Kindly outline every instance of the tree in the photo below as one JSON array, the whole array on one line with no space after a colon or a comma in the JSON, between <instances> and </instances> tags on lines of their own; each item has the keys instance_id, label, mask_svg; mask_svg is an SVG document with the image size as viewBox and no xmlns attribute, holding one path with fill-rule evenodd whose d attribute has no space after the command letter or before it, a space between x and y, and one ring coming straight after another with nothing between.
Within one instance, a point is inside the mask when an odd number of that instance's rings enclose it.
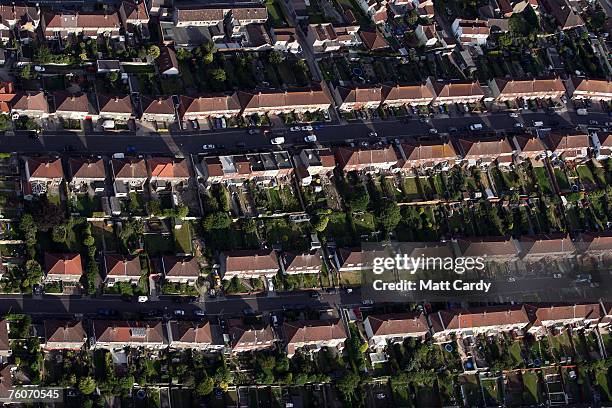
<instances>
[{"instance_id":1,"label":"tree","mask_svg":"<svg viewBox=\"0 0 612 408\"><path fill-rule=\"evenodd\" d=\"M65 243L67 238L67 229L65 225L54 225L52 229L52 240L57 243Z\"/></svg>"},{"instance_id":2,"label":"tree","mask_svg":"<svg viewBox=\"0 0 612 408\"><path fill-rule=\"evenodd\" d=\"M95 390L96 388L96 384L95 380L91 377L85 377L80 380L78 384L78 388L83 395L88 395L92 394Z\"/></svg>"},{"instance_id":3,"label":"tree","mask_svg":"<svg viewBox=\"0 0 612 408\"><path fill-rule=\"evenodd\" d=\"M345 375L337 382L337 386L342 395L344 400L347 402L351 401L355 395L355 392L359 385L360 381L360 377L353 371L350 371Z\"/></svg>"},{"instance_id":4,"label":"tree","mask_svg":"<svg viewBox=\"0 0 612 408\"><path fill-rule=\"evenodd\" d=\"M176 217L180 219L184 219L188 214L189 213L189 209L186 205L182 204L176 208Z\"/></svg>"},{"instance_id":5,"label":"tree","mask_svg":"<svg viewBox=\"0 0 612 408\"><path fill-rule=\"evenodd\" d=\"M402 219L400 209L398 205L395 201L386 200L381 203L377 212L377 220L383 231L388 232L393 231Z\"/></svg>"},{"instance_id":6,"label":"tree","mask_svg":"<svg viewBox=\"0 0 612 408\"><path fill-rule=\"evenodd\" d=\"M227 213L223 212L215 212L205 216L202 222L203 228L208 231L213 230L224 229L228 228L231 224L232 220Z\"/></svg>"},{"instance_id":7,"label":"tree","mask_svg":"<svg viewBox=\"0 0 612 408\"><path fill-rule=\"evenodd\" d=\"M318 232L323 232L326 228L329 221L329 216L325 214L321 215L318 215L313 222L313 228Z\"/></svg>"},{"instance_id":8,"label":"tree","mask_svg":"<svg viewBox=\"0 0 612 408\"><path fill-rule=\"evenodd\" d=\"M208 376L203 379L196 385L195 390L196 394L201 397L211 394L214 388L214 379Z\"/></svg>"},{"instance_id":9,"label":"tree","mask_svg":"<svg viewBox=\"0 0 612 408\"><path fill-rule=\"evenodd\" d=\"M158 46L156 45L150 45L147 50L147 55L154 59L157 59L160 55L160 50Z\"/></svg>"},{"instance_id":10,"label":"tree","mask_svg":"<svg viewBox=\"0 0 612 408\"><path fill-rule=\"evenodd\" d=\"M178 60L185 60L191 58L192 56L191 52L189 50L182 48L181 48L177 50L176 55Z\"/></svg>"},{"instance_id":11,"label":"tree","mask_svg":"<svg viewBox=\"0 0 612 408\"><path fill-rule=\"evenodd\" d=\"M284 59L282 54L278 51L271 51L268 57L268 61L270 64L277 65L281 64L283 60Z\"/></svg>"},{"instance_id":12,"label":"tree","mask_svg":"<svg viewBox=\"0 0 612 408\"><path fill-rule=\"evenodd\" d=\"M212 79L219 82L224 82L226 79L226 73L223 69L219 68L217 68L210 70L209 73Z\"/></svg>"},{"instance_id":13,"label":"tree","mask_svg":"<svg viewBox=\"0 0 612 408\"><path fill-rule=\"evenodd\" d=\"M95 244L95 240L93 236L89 235L84 239L83 244L88 247L90 247L94 245Z\"/></svg>"},{"instance_id":14,"label":"tree","mask_svg":"<svg viewBox=\"0 0 612 408\"><path fill-rule=\"evenodd\" d=\"M257 230L257 225L256 221L252 218L245 218L241 220L242 224L242 229L245 233L250 234L255 233Z\"/></svg>"},{"instance_id":15,"label":"tree","mask_svg":"<svg viewBox=\"0 0 612 408\"><path fill-rule=\"evenodd\" d=\"M107 77L110 82L113 83L117 82L119 78L119 76L118 72L114 71L108 73Z\"/></svg>"}]
</instances>

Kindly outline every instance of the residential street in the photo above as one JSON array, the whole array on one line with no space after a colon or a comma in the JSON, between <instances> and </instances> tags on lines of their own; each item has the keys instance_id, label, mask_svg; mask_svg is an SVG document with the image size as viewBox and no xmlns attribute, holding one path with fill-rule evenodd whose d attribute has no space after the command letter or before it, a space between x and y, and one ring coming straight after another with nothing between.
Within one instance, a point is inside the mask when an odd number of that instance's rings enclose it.
<instances>
[{"instance_id":1,"label":"residential street","mask_svg":"<svg viewBox=\"0 0 612 408\"><path fill-rule=\"evenodd\" d=\"M245 143L245 149L271 148L269 137L261 134L249 135L245 129L232 129L194 133L137 135L133 133L119 132L98 133L85 135L76 133L45 133L38 140L29 138L22 134L0 136L0 150L7 152L37 153L48 152L63 152L69 144L71 151L78 153L82 152L106 154L126 151L130 147L134 147L138 153L181 153L186 154L203 152L202 144L224 145L226 150L235 149L237 143ZM499 131L512 130L515 123L520 120L528 127L535 121L543 121L545 126L556 123L556 127L573 127L577 125L588 125L590 120L596 120L601 124L608 120L608 114L594 112L586 116L579 116L572 112L551 115L541 112L524 113L520 118L512 118L506 113L497 113L459 117L433 118L431 122L440 133L445 133L452 127L460 129L475 123L482 123L486 131ZM367 122L351 122L347 124L325 124L323 128L315 132L320 143L325 144L357 140L375 140L368 135L373 131L377 132L379 138L391 139L405 137L426 135L432 126L428 123L421 123L416 118L407 121L390 119ZM285 146L303 145L306 132L294 132L286 131L284 135L286 142ZM273 129L274 136L281 133Z\"/></svg>"}]
</instances>

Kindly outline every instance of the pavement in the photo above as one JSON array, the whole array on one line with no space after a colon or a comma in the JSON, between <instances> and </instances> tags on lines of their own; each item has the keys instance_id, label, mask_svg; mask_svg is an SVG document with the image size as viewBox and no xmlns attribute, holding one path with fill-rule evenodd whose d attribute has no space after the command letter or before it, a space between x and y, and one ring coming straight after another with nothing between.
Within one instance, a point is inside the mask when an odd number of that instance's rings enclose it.
<instances>
[{"instance_id":1,"label":"pavement","mask_svg":"<svg viewBox=\"0 0 612 408\"><path fill-rule=\"evenodd\" d=\"M259 134L251 135L244 129L225 129L197 132L183 132L175 134L137 134L129 132L109 132L84 134L80 132L45 132L37 139L29 138L21 132L14 134L0 136L0 151L21 153L64 152L67 145L72 154L110 154L135 149L138 154L192 154L205 152L202 147L205 143L225 146L214 153L227 153L238 150L272 149L269 138L283 134L286 140L283 149L305 145L303 138L308 133L304 131L292 132L285 129L277 130L273 128L270 135ZM379 138L389 139L414 137L428 135L432 126L440 133L446 133L451 127L462 129L476 123L482 123L484 127L483 132L496 132L514 130L514 125L518 120L529 126L535 121L543 121L545 127L556 123L556 127L575 128L576 125L588 125L590 120L596 120L601 124L612 120L607 113L593 112L586 116L578 116L574 112L549 114L542 112L530 112L522 114L519 118L512 118L506 113L471 114L459 117L433 117L429 123L421 123L417 118L362 121L352 121L346 124L335 123L322 125L321 129L315 131L319 143L324 145L344 143L348 141L373 140L369 133L376 132ZM244 147L237 148L237 143L244 144Z\"/></svg>"},{"instance_id":2,"label":"pavement","mask_svg":"<svg viewBox=\"0 0 612 408\"><path fill-rule=\"evenodd\" d=\"M278 293L273 297L268 297L264 295L250 296L228 296L221 299L208 299L204 302L182 303L174 302L173 297L167 296L160 296L157 300L153 300L143 303L124 301L118 296L85 297L60 295L27 296L17 295L0 295L0 316L9 313L22 313L42 315L65 316L79 314L92 316L97 314L98 309L112 309L122 313L145 313L156 308L170 317L175 309L185 310L186 316L193 317L193 311L197 309L205 310L208 315L227 316L238 315L248 308L258 311L274 312L283 310L287 307L307 307L313 309L333 308L339 306L361 305L361 292L354 289L352 293L341 292L337 293L321 293L320 299L312 298L309 292L298 292Z\"/></svg>"}]
</instances>

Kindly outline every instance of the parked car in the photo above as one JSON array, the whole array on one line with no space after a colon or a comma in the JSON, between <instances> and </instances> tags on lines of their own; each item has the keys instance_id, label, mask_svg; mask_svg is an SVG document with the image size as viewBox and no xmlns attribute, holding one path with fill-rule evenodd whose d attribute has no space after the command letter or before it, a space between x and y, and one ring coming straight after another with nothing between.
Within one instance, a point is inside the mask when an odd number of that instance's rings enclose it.
<instances>
[{"instance_id":1,"label":"parked car","mask_svg":"<svg viewBox=\"0 0 612 408\"><path fill-rule=\"evenodd\" d=\"M149 300L148 296L138 296L138 299L137 299L139 303L144 303L148 301Z\"/></svg>"},{"instance_id":2,"label":"parked car","mask_svg":"<svg viewBox=\"0 0 612 408\"><path fill-rule=\"evenodd\" d=\"M173 311L174 315L178 317L179 316L183 316L185 315L185 311L181 309L177 309Z\"/></svg>"},{"instance_id":3,"label":"parked car","mask_svg":"<svg viewBox=\"0 0 612 408\"><path fill-rule=\"evenodd\" d=\"M101 316L107 316L109 317L118 315L118 313L116 310L112 309L105 308L101 308L97 310L97 314Z\"/></svg>"},{"instance_id":4,"label":"parked car","mask_svg":"<svg viewBox=\"0 0 612 408\"><path fill-rule=\"evenodd\" d=\"M213 144L204 144L202 147L203 150L212 150L216 148L217 147Z\"/></svg>"},{"instance_id":5,"label":"parked car","mask_svg":"<svg viewBox=\"0 0 612 408\"><path fill-rule=\"evenodd\" d=\"M285 142L285 138L281 136L273 138L270 140L271 144L276 145L280 145L284 143Z\"/></svg>"},{"instance_id":6,"label":"parked car","mask_svg":"<svg viewBox=\"0 0 612 408\"><path fill-rule=\"evenodd\" d=\"M252 135L261 133L259 129L249 129L248 132L248 134Z\"/></svg>"},{"instance_id":7,"label":"parked car","mask_svg":"<svg viewBox=\"0 0 612 408\"><path fill-rule=\"evenodd\" d=\"M376 137L378 136L377 132L373 131L371 132L369 132L369 137Z\"/></svg>"},{"instance_id":8,"label":"parked car","mask_svg":"<svg viewBox=\"0 0 612 408\"><path fill-rule=\"evenodd\" d=\"M481 123L477 123L469 126L469 130L474 131L481 130L483 129L483 125Z\"/></svg>"},{"instance_id":9,"label":"parked car","mask_svg":"<svg viewBox=\"0 0 612 408\"><path fill-rule=\"evenodd\" d=\"M291 126L289 130L292 132L301 131L301 128L298 126L293 126L292 128Z\"/></svg>"},{"instance_id":10,"label":"parked car","mask_svg":"<svg viewBox=\"0 0 612 408\"><path fill-rule=\"evenodd\" d=\"M304 141L309 143L313 143L317 141L317 139L316 135L312 134L311 134L304 137Z\"/></svg>"},{"instance_id":11,"label":"parked car","mask_svg":"<svg viewBox=\"0 0 612 408\"><path fill-rule=\"evenodd\" d=\"M206 316L206 312L203 310L199 309L195 309L193 312L194 316L201 317Z\"/></svg>"},{"instance_id":12,"label":"parked car","mask_svg":"<svg viewBox=\"0 0 612 408\"><path fill-rule=\"evenodd\" d=\"M303 131L312 131L313 129L314 128L310 125L304 125L306 126L302 126L301 129Z\"/></svg>"},{"instance_id":13,"label":"parked car","mask_svg":"<svg viewBox=\"0 0 612 408\"><path fill-rule=\"evenodd\" d=\"M512 112L508 115L512 118L518 118L519 116L519 114L515 112Z\"/></svg>"}]
</instances>

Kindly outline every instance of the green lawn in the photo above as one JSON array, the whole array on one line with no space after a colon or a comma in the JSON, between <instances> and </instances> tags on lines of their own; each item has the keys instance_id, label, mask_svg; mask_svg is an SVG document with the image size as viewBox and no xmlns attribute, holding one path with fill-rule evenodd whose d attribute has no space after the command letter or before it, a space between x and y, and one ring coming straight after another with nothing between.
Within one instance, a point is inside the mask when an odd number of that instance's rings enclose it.
<instances>
[{"instance_id":1,"label":"green lawn","mask_svg":"<svg viewBox=\"0 0 612 408\"><path fill-rule=\"evenodd\" d=\"M544 194L548 195L553 193L552 187L549 180L546 169L543 167L534 167L533 171L535 175L537 183L541 189Z\"/></svg>"},{"instance_id":2,"label":"green lawn","mask_svg":"<svg viewBox=\"0 0 612 408\"><path fill-rule=\"evenodd\" d=\"M522 378L525 390L525 392L523 396L523 400L528 404L537 404L539 401L539 379L537 373L530 371L524 371L522 374Z\"/></svg>"},{"instance_id":3,"label":"green lawn","mask_svg":"<svg viewBox=\"0 0 612 408\"><path fill-rule=\"evenodd\" d=\"M266 0L266 6L269 16L269 20L273 27L283 27L287 26L280 4L274 0Z\"/></svg>"},{"instance_id":4,"label":"green lawn","mask_svg":"<svg viewBox=\"0 0 612 408\"><path fill-rule=\"evenodd\" d=\"M569 180L568 179L564 171L560 169L556 168L554 170L555 177L558 185L561 190L569 190L570 186Z\"/></svg>"},{"instance_id":5,"label":"green lawn","mask_svg":"<svg viewBox=\"0 0 612 408\"><path fill-rule=\"evenodd\" d=\"M519 342L515 340L509 348L508 351L513 360L515 366L522 364L523 364L524 361L521 354L521 346Z\"/></svg>"},{"instance_id":6,"label":"green lawn","mask_svg":"<svg viewBox=\"0 0 612 408\"><path fill-rule=\"evenodd\" d=\"M569 333L566 331L556 336L549 335L549 340L554 353L558 359L562 357L570 357L574 356L574 351L569 337Z\"/></svg>"},{"instance_id":7,"label":"green lawn","mask_svg":"<svg viewBox=\"0 0 612 408\"><path fill-rule=\"evenodd\" d=\"M191 231L190 224L186 223L179 229L173 229L174 240L174 244L177 252L188 254L192 253Z\"/></svg>"},{"instance_id":8,"label":"green lawn","mask_svg":"<svg viewBox=\"0 0 612 408\"><path fill-rule=\"evenodd\" d=\"M460 384L468 404L468 406L473 407L481 405L481 398L482 394L479 386L477 377L474 375L464 375L459 377L459 382Z\"/></svg>"},{"instance_id":9,"label":"green lawn","mask_svg":"<svg viewBox=\"0 0 612 408\"><path fill-rule=\"evenodd\" d=\"M370 213L366 212L362 214L353 215L353 221L355 225L356 231L358 235L362 235L369 234L375 230L375 224L374 215Z\"/></svg>"},{"instance_id":10,"label":"green lawn","mask_svg":"<svg viewBox=\"0 0 612 408\"><path fill-rule=\"evenodd\" d=\"M402 190L405 197L407 201L411 201L421 199L421 195L420 195L417 183L417 179L414 177L404 177L402 184Z\"/></svg>"},{"instance_id":11,"label":"green lawn","mask_svg":"<svg viewBox=\"0 0 612 408\"><path fill-rule=\"evenodd\" d=\"M159 234L145 234L144 237L145 246L150 256L151 255L157 255L165 253L169 253L174 251L174 241L172 236Z\"/></svg>"},{"instance_id":12,"label":"green lawn","mask_svg":"<svg viewBox=\"0 0 612 408\"><path fill-rule=\"evenodd\" d=\"M488 405L497 406L501 404L503 400L502 390L501 386L499 379L488 379L481 379L481 385L483 392L486 404Z\"/></svg>"},{"instance_id":13,"label":"green lawn","mask_svg":"<svg viewBox=\"0 0 612 408\"><path fill-rule=\"evenodd\" d=\"M589 168L585 165L580 165L576 167L576 169L579 177L582 182L583 183L588 185L590 184L594 185L595 183L595 178L593 174Z\"/></svg>"}]
</instances>

